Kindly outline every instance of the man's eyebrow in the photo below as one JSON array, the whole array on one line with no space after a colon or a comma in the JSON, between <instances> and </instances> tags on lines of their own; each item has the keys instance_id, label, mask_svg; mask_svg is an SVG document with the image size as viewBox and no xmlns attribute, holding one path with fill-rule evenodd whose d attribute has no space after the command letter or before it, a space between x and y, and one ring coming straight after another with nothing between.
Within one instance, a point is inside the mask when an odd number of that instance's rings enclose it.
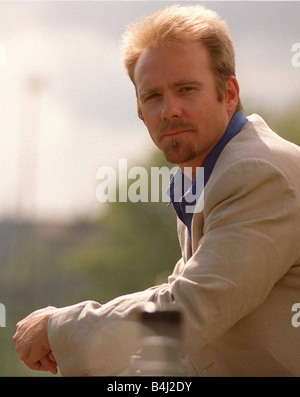
<instances>
[{"instance_id":1,"label":"man's eyebrow","mask_svg":"<svg viewBox=\"0 0 300 397\"><path fill-rule=\"evenodd\" d=\"M196 80L183 79L183 80L178 81L173 84L174 87L182 86L187 85L192 85L201 87L203 86L203 82Z\"/></svg>"}]
</instances>

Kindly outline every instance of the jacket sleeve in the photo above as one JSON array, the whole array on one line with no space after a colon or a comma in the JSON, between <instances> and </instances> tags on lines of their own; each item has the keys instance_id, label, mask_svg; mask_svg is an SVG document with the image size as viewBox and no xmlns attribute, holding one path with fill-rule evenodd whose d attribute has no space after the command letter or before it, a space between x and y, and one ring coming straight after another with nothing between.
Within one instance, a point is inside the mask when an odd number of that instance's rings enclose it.
<instances>
[{"instance_id":1,"label":"jacket sleeve","mask_svg":"<svg viewBox=\"0 0 300 397\"><path fill-rule=\"evenodd\" d=\"M129 364L129 358L137 349L137 336L139 331L135 316L136 308L145 301L154 301L162 308L174 302L181 307L185 315L187 334L185 342L187 352L200 349L228 330L238 321L262 304L277 281L288 271L299 255L299 246L295 247L295 233L299 233L299 206L294 188L287 178L275 167L264 161L254 160L241 161L223 172L207 192L204 205L204 233L194 254L185 264L182 259L178 262L168 283L139 292L119 297L103 305L89 301L57 310L49 320L48 329L49 341L62 374L69 376L96 375L119 375Z\"/></svg>"},{"instance_id":2,"label":"jacket sleeve","mask_svg":"<svg viewBox=\"0 0 300 397\"><path fill-rule=\"evenodd\" d=\"M151 301L155 302L160 293L166 293L171 297L170 287L167 283L147 290L118 297L103 305L93 301L86 301L71 306L60 308L50 317L48 324L48 337L51 348L63 376L118 376L128 369L130 362L130 356L136 353L138 349L138 339L141 330L137 318L138 308L144 303Z\"/></svg>"}]
</instances>

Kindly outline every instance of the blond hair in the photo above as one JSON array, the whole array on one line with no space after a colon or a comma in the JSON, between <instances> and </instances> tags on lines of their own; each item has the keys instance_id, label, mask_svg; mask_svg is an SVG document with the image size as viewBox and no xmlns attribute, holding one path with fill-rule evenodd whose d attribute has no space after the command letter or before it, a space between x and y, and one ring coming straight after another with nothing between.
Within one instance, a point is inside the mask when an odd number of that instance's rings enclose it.
<instances>
[{"instance_id":1,"label":"blond hair","mask_svg":"<svg viewBox=\"0 0 300 397\"><path fill-rule=\"evenodd\" d=\"M210 57L211 69L214 75L218 99L223 100L226 95L226 82L231 76L235 76L235 56L233 46L226 23L221 19L217 13L202 6L181 6L175 5L158 12L152 14L139 20L130 26L124 35L122 45L124 65L132 82L134 83L134 74L135 66L140 55L146 49L168 46L174 47L183 45L190 42L201 43L206 47ZM240 99L235 110L243 110Z\"/></svg>"}]
</instances>

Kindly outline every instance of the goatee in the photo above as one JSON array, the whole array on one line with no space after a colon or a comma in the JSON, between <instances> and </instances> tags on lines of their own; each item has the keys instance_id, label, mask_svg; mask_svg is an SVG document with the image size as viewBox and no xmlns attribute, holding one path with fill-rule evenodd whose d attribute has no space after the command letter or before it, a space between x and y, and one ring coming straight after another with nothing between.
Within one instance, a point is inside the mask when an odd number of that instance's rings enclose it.
<instances>
[{"instance_id":1,"label":"goatee","mask_svg":"<svg viewBox=\"0 0 300 397\"><path fill-rule=\"evenodd\" d=\"M185 143L182 139L178 138L174 138L169 142L164 145L161 149L167 161L174 164L180 164L188 162L194 159L197 155L197 153L192 146Z\"/></svg>"}]
</instances>

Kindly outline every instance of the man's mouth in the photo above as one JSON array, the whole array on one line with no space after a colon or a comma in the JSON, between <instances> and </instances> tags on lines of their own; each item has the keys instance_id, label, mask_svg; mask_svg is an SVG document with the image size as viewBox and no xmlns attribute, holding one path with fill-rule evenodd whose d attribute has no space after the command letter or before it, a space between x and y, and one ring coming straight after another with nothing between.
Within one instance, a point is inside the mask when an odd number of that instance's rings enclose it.
<instances>
[{"instance_id":1,"label":"man's mouth","mask_svg":"<svg viewBox=\"0 0 300 397\"><path fill-rule=\"evenodd\" d=\"M170 137L170 138L178 136L182 134L191 131L189 130L172 130L165 132L160 136L163 137Z\"/></svg>"}]
</instances>

